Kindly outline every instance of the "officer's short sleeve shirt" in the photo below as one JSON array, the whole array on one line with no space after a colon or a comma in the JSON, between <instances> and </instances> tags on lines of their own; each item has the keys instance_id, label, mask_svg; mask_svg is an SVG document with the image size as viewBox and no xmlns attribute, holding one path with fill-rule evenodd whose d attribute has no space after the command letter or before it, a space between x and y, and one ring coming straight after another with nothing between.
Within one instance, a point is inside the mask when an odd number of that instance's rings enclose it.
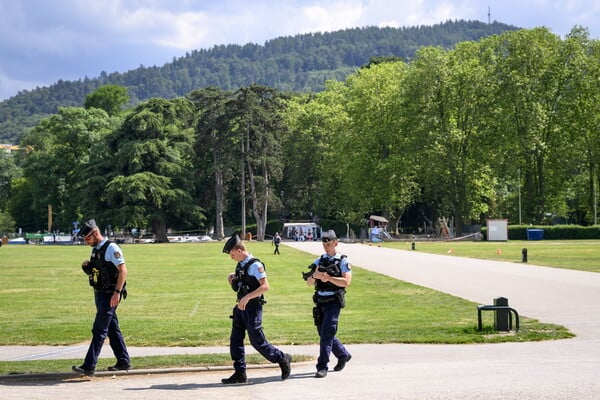
<instances>
[{"instance_id":1,"label":"officer's short sleeve shirt","mask_svg":"<svg viewBox=\"0 0 600 400\"><path fill-rule=\"evenodd\" d=\"M122 252L119 246L115 243L110 243L106 251L105 256L105 260L110 262L117 266L126 263ZM98 250L104 245L107 239L103 240L97 247Z\"/></svg>"},{"instance_id":2,"label":"officer's short sleeve shirt","mask_svg":"<svg viewBox=\"0 0 600 400\"><path fill-rule=\"evenodd\" d=\"M259 280L266 277L266 273L264 265L259 261L256 261L247 267L247 274L251 276L253 276L258 280ZM252 258L253 258L251 254L241 263L244 265Z\"/></svg>"}]
</instances>

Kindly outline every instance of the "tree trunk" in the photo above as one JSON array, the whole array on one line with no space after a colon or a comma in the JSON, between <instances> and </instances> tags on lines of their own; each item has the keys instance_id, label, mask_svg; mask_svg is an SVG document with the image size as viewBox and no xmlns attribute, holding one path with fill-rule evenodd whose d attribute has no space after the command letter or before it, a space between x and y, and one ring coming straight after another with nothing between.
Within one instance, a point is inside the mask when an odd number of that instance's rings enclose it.
<instances>
[{"instance_id":1,"label":"tree trunk","mask_svg":"<svg viewBox=\"0 0 600 400\"><path fill-rule=\"evenodd\" d=\"M152 223L153 230L156 236L156 242L159 243L166 243L168 242L166 226L166 223L164 218L159 218L161 219L155 219Z\"/></svg>"},{"instance_id":2,"label":"tree trunk","mask_svg":"<svg viewBox=\"0 0 600 400\"><path fill-rule=\"evenodd\" d=\"M221 170L217 170L215 173L215 183L216 205L216 221L215 232L216 238L220 240L224 238L225 234L224 233L223 214L224 204L224 195L223 176Z\"/></svg>"}]
</instances>

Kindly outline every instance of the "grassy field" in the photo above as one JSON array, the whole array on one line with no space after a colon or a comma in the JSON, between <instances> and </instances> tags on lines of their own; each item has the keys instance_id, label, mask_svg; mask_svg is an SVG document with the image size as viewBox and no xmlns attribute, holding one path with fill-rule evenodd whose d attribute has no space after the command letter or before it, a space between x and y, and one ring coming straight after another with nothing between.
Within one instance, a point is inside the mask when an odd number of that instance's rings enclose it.
<instances>
[{"instance_id":1,"label":"grassy field","mask_svg":"<svg viewBox=\"0 0 600 400\"><path fill-rule=\"evenodd\" d=\"M527 264L594 272L600 272L600 241L595 240L583 241L553 241L543 240L541 241L531 241L483 242L464 241L454 242L450 241L442 242L415 242L415 251L452 256L465 257L522 263L522 249L527 249ZM411 242L385 242L382 246L407 250L411 250Z\"/></svg>"},{"instance_id":2,"label":"grassy field","mask_svg":"<svg viewBox=\"0 0 600 400\"><path fill-rule=\"evenodd\" d=\"M234 262L221 251L222 243L154 244L124 245L123 249L128 267L128 298L118 307L121 326L129 346L227 346L231 321L229 316L235 303L235 294L227 284L226 275L234 269ZM484 315L484 331L478 332L476 303L397 280L353 266L353 281L347 296L347 307L342 311L339 336L344 343L448 343L452 344L550 340L572 337L571 333L563 327L542 322L522 316L520 332L494 333L492 315ZM89 257L90 249L85 246L54 246L9 245L0 247L0 345L68 345L89 343L95 310L92 291L80 266L82 261ZM301 274L313 260L314 256L283 246L281 256L273 256L270 243L251 242L248 248L266 264L271 289L266 295L268 301L264 309L264 326L267 337L273 344L317 344L318 338L312 320L312 291L301 278ZM0 373L15 370L15 363L0 363ZM29 370L48 362L30 362L22 368ZM453 244L454 254L464 255L461 248ZM161 364L164 360L151 359L148 365ZM425 243L417 243L417 251L425 251ZM185 360L175 356L171 361L177 365ZM396 243L390 246L411 246Z\"/></svg>"}]
</instances>

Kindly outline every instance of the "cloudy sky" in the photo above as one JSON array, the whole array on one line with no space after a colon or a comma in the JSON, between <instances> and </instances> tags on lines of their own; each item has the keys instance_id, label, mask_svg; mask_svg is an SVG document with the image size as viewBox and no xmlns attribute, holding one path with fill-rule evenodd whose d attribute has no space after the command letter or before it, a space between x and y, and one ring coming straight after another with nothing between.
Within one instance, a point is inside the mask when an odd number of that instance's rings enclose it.
<instances>
[{"instance_id":1,"label":"cloudy sky","mask_svg":"<svg viewBox=\"0 0 600 400\"><path fill-rule=\"evenodd\" d=\"M264 43L273 38L311 32L324 32L354 27L431 25L455 19L488 21L488 6L491 13L491 20L526 28L544 26L562 37L578 24L587 28L592 38L600 39L600 0L0 0L0 101L15 95L20 91L49 85L60 79L67 80L96 77L102 72L124 72L141 66L161 66L195 49L206 49L222 44Z\"/></svg>"}]
</instances>

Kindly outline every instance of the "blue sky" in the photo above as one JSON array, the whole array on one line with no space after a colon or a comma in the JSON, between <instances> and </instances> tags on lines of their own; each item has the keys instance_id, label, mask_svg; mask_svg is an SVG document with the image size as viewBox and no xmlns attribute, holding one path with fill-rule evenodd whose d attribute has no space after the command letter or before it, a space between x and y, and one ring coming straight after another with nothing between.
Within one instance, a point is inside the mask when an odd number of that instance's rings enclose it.
<instances>
[{"instance_id":1,"label":"blue sky","mask_svg":"<svg viewBox=\"0 0 600 400\"><path fill-rule=\"evenodd\" d=\"M215 45L255 43L261 44L273 38L311 32L327 32L346 28L370 26L390 26L397 27L434 24L455 19L488 21L488 6L492 20L525 28L544 26L562 37L577 25L587 27L592 38L600 39L600 0L488 0L321 0L34 0L0 0L0 101L15 95L20 91L49 85L59 80L73 80L96 77L102 72L124 72L141 66L161 66L195 49L209 49Z\"/></svg>"}]
</instances>

